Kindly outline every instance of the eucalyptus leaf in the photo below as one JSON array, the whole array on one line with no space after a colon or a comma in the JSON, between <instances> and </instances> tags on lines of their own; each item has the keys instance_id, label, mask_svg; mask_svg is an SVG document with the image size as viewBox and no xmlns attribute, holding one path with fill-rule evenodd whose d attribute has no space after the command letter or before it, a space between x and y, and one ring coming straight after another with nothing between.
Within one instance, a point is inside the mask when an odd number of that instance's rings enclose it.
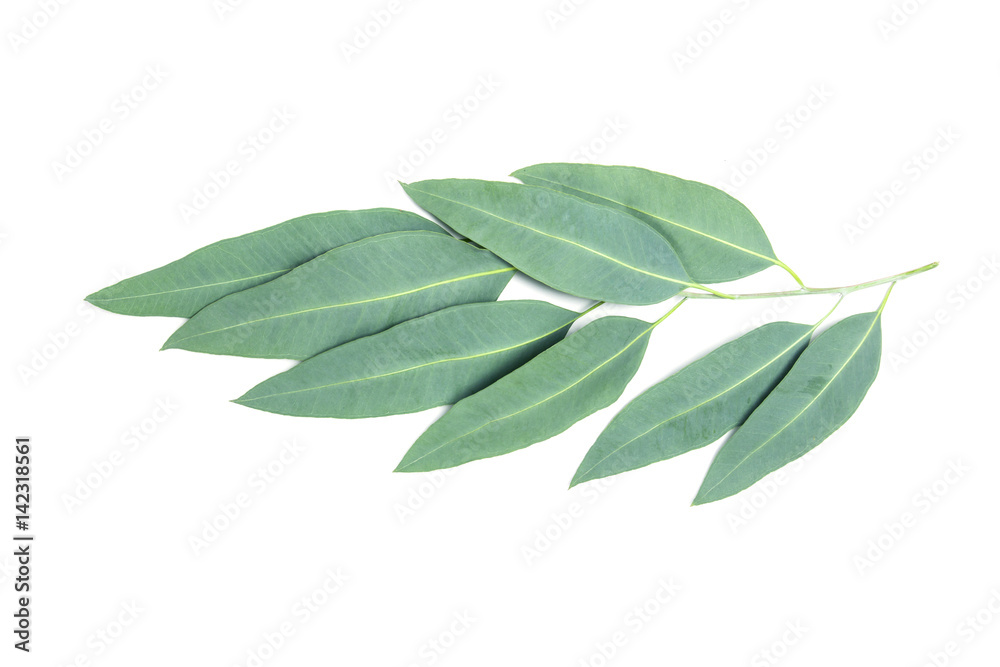
<instances>
[{"instance_id":1,"label":"eucalyptus leaf","mask_svg":"<svg viewBox=\"0 0 1000 667\"><path fill-rule=\"evenodd\" d=\"M744 205L723 191L705 184L635 167L563 163L538 164L511 174L525 183L550 188L631 214L650 225L669 240L692 280L701 283L717 283L735 280L776 265L789 269L777 259L766 235L758 221Z\"/></svg>"},{"instance_id":2,"label":"eucalyptus leaf","mask_svg":"<svg viewBox=\"0 0 1000 667\"><path fill-rule=\"evenodd\" d=\"M744 421L783 376L807 344L815 327L789 322L776 322L765 325L723 345L642 393L616 415L588 452L573 478L571 485L643 467L710 444Z\"/></svg>"},{"instance_id":3,"label":"eucalyptus leaf","mask_svg":"<svg viewBox=\"0 0 1000 667\"><path fill-rule=\"evenodd\" d=\"M424 231L386 233L335 248L270 282L228 296L207 306L177 330L163 346L202 352L264 358L305 359L337 345L378 332L403 321L456 304L495 300L512 276L514 269L488 252L444 234Z\"/></svg>"},{"instance_id":4,"label":"eucalyptus leaf","mask_svg":"<svg viewBox=\"0 0 1000 667\"><path fill-rule=\"evenodd\" d=\"M668 241L648 226L630 215L545 188L510 183L473 180L450 179L425 181L402 186L414 201L455 230L489 249L528 275L558 290L581 297L623 304L653 304L669 298L685 287L694 287Z\"/></svg>"},{"instance_id":5,"label":"eucalyptus leaf","mask_svg":"<svg viewBox=\"0 0 1000 667\"><path fill-rule=\"evenodd\" d=\"M281 414L314 417L360 418L409 413L453 403L477 392L560 340L580 314L542 301L525 300L476 303L454 306L396 325L388 330L333 348L259 384L235 401L245 406Z\"/></svg>"},{"instance_id":6,"label":"eucalyptus leaf","mask_svg":"<svg viewBox=\"0 0 1000 667\"><path fill-rule=\"evenodd\" d=\"M444 231L440 226L416 214L396 209L380 209L326 212L303 216L248 234L215 242L164 266L121 281L86 297L87 301L105 310L128 315L190 317L207 305L225 296L269 281L329 250L370 236L397 231Z\"/></svg>"},{"instance_id":7,"label":"eucalyptus leaf","mask_svg":"<svg viewBox=\"0 0 1000 667\"><path fill-rule=\"evenodd\" d=\"M694 501L696 505L715 501L735 494L749 487L767 475L810 451L843 425L857 409L877 375L881 354L881 331L880 322L883 305L876 312L853 315L831 326L806 348L786 375L718 452Z\"/></svg>"},{"instance_id":8,"label":"eucalyptus leaf","mask_svg":"<svg viewBox=\"0 0 1000 667\"><path fill-rule=\"evenodd\" d=\"M609 405L619 398L638 368L655 325L633 318L610 316L592 322L486 388L459 402L420 436L395 469L399 472L420 472L452 467L474 460L497 456L521 449L559 434L583 418Z\"/></svg>"}]
</instances>

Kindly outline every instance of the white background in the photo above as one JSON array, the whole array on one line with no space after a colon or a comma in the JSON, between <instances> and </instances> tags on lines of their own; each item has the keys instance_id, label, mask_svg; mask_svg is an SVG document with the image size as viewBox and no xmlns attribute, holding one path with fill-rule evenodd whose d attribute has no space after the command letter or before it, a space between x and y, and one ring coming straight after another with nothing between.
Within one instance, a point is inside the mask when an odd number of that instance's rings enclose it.
<instances>
[{"instance_id":1,"label":"white background","mask_svg":"<svg viewBox=\"0 0 1000 667\"><path fill-rule=\"evenodd\" d=\"M267 636L288 622L294 632L275 653L264 647L265 665L791 665L898 664L994 665L1000 650L1000 540L997 533L996 308L998 94L997 3L908 1L892 26L892 2L661 2L643 1L535 2L403 1L389 23L349 58L344 49L389 2L246 2L220 11L221 3L51 2L47 19L38 1L9 0L3 8L0 262L5 306L3 400L3 535L13 532L11 449L15 434L34 438L34 650L29 657L11 649L12 559L2 548L3 665L252 665ZM443 411L365 421L306 420L256 412L227 401L288 364L157 350L179 321L119 316L89 308L81 298L121 277L154 268L205 244L315 211L383 206L415 208L386 175L412 180L441 177L499 178L530 163L567 160L638 165L730 188L762 221L778 254L814 286L855 283L940 260L941 268L897 286L884 314L884 368L857 415L804 461L735 498L694 509L689 505L717 446L568 493L566 486L581 457L617 409L643 389L764 317L812 322L831 305L829 296L786 302L691 302L655 332L643 366L621 401L550 441L437 478L390 473L416 436ZM242 492L253 502L197 555L191 543ZM293 439L303 450L260 494L250 478ZM241 171L194 216L181 213L231 159ZM242 144L265 128L277 108L295 118L251 159ZM903 192L858 235L850 226L898 178ZM774 268L730 289L792 288ZM851 296L837 316L873 308L883 296L880 288ZM350 579L328 597L320 587L337 568ZM327 601L306 619L294 605L313 594ZM93 475L117 449L122 459L106 480ZM103 121L112 130L90 151L85 143ZM503 298L535 293L527 283L514 283ZM88 153L76 167L60 168L76 150ZM133 450L125 434L134 428L144 438ZM655 319L662 306L628 312ZM666 603L661 585L680 588Z\"/></svg>"}]
</instances>

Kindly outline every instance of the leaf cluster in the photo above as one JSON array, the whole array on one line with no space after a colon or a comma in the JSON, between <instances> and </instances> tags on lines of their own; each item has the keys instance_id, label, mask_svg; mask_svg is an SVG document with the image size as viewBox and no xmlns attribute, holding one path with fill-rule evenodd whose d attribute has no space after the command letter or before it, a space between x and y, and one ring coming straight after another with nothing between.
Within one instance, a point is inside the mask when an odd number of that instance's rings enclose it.
<instances>
[{"instance_id":1,"label":"leaf cluster","mask_svg":"<svg viewBox=\"0 0 1000 667\"><path fill-rule=\"evenodd\" d=\"M845 288L811 289L776 255L759 221L739 201L711 186L639 168L573 164L541 164L514 172L520 183L457 179L423 181L402 186L414 201L443 224L404 210L379 209L312 214L201 248L176 261L93 293L86 300L116 314L188 318L162 347L247 357L292 359L301 362L250 389L234 402L260 410L301 417L368 418L453 406L412 444L395 470L405 472L431 471L509 453L547 439L618 400L641 364L652 331L688 298L730 299L848 292L914 275L933 266ZM646 390L615 415L578 466L570 486L650 465L711 444L732 431L717 453L694 500L696 505L732 496L818 445L855 413L879 369L883 303L875 312L850 316L816 335L821 323L772 322L724 344ZM556 290L598 302L582 314L539 300L497 300L518 271ZM740 279L774 266L786 271L799 287L786 293L732 295L709 286ZM602 304L646 305L674 299L669 311L654 323L622 316L598 317L567 336L576 321Z\"/></svg>"}]
</instances>

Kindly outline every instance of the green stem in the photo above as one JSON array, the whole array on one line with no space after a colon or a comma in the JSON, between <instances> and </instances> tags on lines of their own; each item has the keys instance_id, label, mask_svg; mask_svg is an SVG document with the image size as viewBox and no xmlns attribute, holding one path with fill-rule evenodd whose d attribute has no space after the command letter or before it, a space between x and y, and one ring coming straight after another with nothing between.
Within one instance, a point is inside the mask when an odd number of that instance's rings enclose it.
<instances>
[{"instance_id":1,"label":"green stem","mask_svg":"<svg viewBox=\"0 0 1000 667\"><path fill-rule=\"evenodd\" d=\"M697 283L681 283L690 287L702 290L707 293L695 298L710 298L710 297L726 299L733 299L733 296L713 289ZM685 292L680 292L681 296L693 296L691 293Z\"/></svg>"},{"instance_id":2,"label":"green stem","mask_svg":"<svg viewBox=\"0 0 1000 667\"><path fill-rule=\"evenodd\" d=\"M687 299L687 296L679 300L670 310L655 322L651 326L651 328L656 327L666 319L682 305Z\"/></svg>"},{"instance_id":3,"label":"green stem","mask_svg":"<svg viewBox=\"0 0 1000 667\"><path fill-rule=\"evenodd\" d=\"M720 296L693 292L680 292L681 296L692 298L722 298L738 300L743 299L757 299L786 297L819 294L838 294L845 295L871 287L889 283L894 283L930 270L938 266L938 261L903 273L848 286L825 288L813 288L803 287L797 290L744 294L732 294Z\"/></svg>"},{"instance_id":4,"label":"green stem","mask_svg":"<svg viewBox=\"0 0 1000 667\"><path fill-rule=\"evenodd\" d=\"M794 270L782 261L774 259L776 265L780 267L790 274L793 279L804 289L807 289L804 283Z\"/></svg>"},{"instance_id":5,"label":"green stem","mask_svg":"<svg viewBox=\"0 0 1000 667\"><path fill-rule=\"evenodd\" d=\"M893 281L889 286L879 307L876 316L880 316L888 300L893 288L897 282Z\"/></svg>"},{"instance_id":6,"label":"green stem","mask_svg":"<svg viewBox=\"0 0 1000 667\"><path fill-rule=\"evenodd\" d=\"M841 293L840 297L830 310L818 321L812 326L812 331L814 331L833 313L843 300L846 296Z\"/></svg>"}]
</instances>

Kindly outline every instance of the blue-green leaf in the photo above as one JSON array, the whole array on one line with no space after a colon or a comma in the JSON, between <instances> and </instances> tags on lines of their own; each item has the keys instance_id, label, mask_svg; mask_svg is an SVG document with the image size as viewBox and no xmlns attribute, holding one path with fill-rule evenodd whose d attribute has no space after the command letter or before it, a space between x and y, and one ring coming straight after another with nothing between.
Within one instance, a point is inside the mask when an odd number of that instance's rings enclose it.
<instances>
[{"instance_id":1,"label":"blue-green leaf","mask_svg":"<svg viewBox=\"0 0 1000 667\"><path fill-rule=\"evenodd\" d=\"M571 485L639 468L710 444L741 423L774 387L806 346L815 327L787 322L778 322L765 325L735 340L725 344L644 392L628 404L610 423L587 454L574 476Z\"/></svg>"},{"instance_id":2,"label":"blue-green leaf","mask_svg":"<svg viewBox=\"0 0 1000 667\"><path fill-rule=\"evenodd\" d=\"M315 417L359 418L408 413L453 403L480 390L560 340L580 314L539 300L474 303L454 306L397 325L385 331L331 349L257 385L235 402L249 407L282 414Z\"/></svg>"},{"instance_id":3,"label":"blue-green leaf","mask_svg":"<svg viewBox=\"0 0 1000 667\"><path fill-rule=\"evenodd\" d=\"M857 409L877 375L881 354L881 306L878 311L851 316L833 325L807 347L784 378L718 452L693 503L703 504L727 497L747 488L767 475L810 451L843 425Z\"/></svg>"},{"instance_id":4,"label":"blue-green leaf","mask_svg":"<svg viewBox=\"0 0 1000 667\"><path fill-rule=\"evenodd\" d=\"M417 472L453 467L470 461L509 453L557 435L578 421L617 400L638 368L655 325L632 318L614 316L602 318L590 323L483 390L459 402L421 436L404 456L396 470L402 472Z\"/></svg>"},{"instance_id":5,"label":"blue-green leaf","mask_svg":"<svg viewBox=\"0 0 1000 667\"><path fill-rule=\"evenodd\" d=\"M630 215L545 188L509 183L472 180L449 179L425 181L403 186L414 201L455 230L489 249L528 275L558 290L581 297L624 304L650 304L662 301L693 285L667 240L648 226Z\"/></svg>"},{"instance_id":6,"label":"blue-green leaf","mask_svg":"<svg viewBox=\"0 0 1000 667\"><path fill-rule=\"evenodd\" d=\"M410 212L385 208L355 211L338 211L306 215L257 231L208 245L164 266L121 281L86 297L87 301L108 311L129 315L190 317L207 305L225 296L269 281L329 250L368 237L389 232L418 230L444 232L442 228L431 221Z\"/></svg>"},{"instance_id":7,"label":"blue-green leaf","mask_svg":"<svg viewBox=\"0 0 1000 667\"><path fill-rule=\"evenodd\" d=\"M631 214L650 225L670 241L691 279L699 283L717 283L735 280L776 265L790 271L775 255L767 237L758 221L744 205L723 191L705 184L635 167L582 164L555 163L537 165L514 172L513 176L527 183L554 189Z\"/></svg>"},{"instance_id":8,"label":"blue-green leaf","mask_svg":"<svg viewBox=\"0 0 1000 667\"><path fill-rule=\"evenodd\" d=\"M270 282L227 296L203 309L176 331L163 346L210 353L265 358L305 359L342 343L378 332L403 321L453 305L496 299L512 276L514 269L489 253L444 234L418 231L395 232L367 238L332 250Z\"/></svg>"}]
</instances>

